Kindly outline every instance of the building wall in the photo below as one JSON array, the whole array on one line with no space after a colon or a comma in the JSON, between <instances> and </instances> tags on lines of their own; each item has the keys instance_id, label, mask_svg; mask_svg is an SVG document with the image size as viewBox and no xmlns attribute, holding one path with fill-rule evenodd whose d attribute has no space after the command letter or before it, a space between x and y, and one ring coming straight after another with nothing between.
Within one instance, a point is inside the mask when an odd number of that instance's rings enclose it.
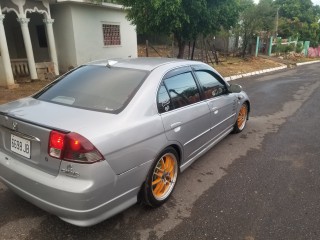
<instances>
[{"instance_id":1,"label":"building wall","mask_svg":"<svg viewBox=\"0 0 320 240\"><path fill-rule=\"evenodd\" d=\"M55 21L53 24L53 28L56 45L58 61L60 70L62 73L67 71L71 67L77 66L76 53L76 49L74 35L73 23L73 18L71 9L70 5L66 4L59 4L55 5L51 5L50 8L52 17Z\"/></svg>"},{"instance_id":2,"label":"building wall","mask_svg":"<svg viewBox=\"0 0 320 240\"><path fill-rule=\"evenodd\" d=\"M77 57L77 64L79 65L93 60L111 58L120 58L137 57L137 37L135 29L135 26L131 25L126 19L126 13L121 9L112 9L104 7L79 4L73 4L72 7L73 24L74 28ZM120 30L121 46L104 46L102 24L104 23L111 23L120 24Z\"/></svg>"},{"instance_id":3,"label":"building wall","mask_svg":"<svg viewBox=\"0 0 320 240\"><path fill-rule=\"evenodd\" d=\"M51 61L50 59L48 47L40 47L37 30L37 26L44 26L44 25L43 21L44 17L42 14L38 13L28 13L26 18L30 18L29 26L29 30L31 39L35 62L46 62ZM23 42L22 38L21 41Z\"/></svg>"},{"instance_id":4,"label":"building wall","mask_svg":"<svg viewBox=\"0 0 320 240\"><path fill-rule=\"evenodd\" d=\"M56 20L53 24L59 65L61 72L66 72L70 67L74 67L94 60L110 58L120 58L137 57L137 37L135 27L126 20L126 13L121 9L111 9L106 7L75 3L51 4L51 12L52 18ZM104 46L102 24L105 23L113 23L120 24L121 46Z\"/></svg>"}]
</instances>

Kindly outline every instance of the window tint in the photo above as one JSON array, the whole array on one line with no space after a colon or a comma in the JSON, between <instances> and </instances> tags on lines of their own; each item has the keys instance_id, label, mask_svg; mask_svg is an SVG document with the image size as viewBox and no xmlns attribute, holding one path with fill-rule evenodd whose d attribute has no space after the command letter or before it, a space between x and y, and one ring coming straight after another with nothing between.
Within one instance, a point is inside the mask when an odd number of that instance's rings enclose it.
<instances>
[{"instance_id":1,"label":"window tint","mask_svg":"<svg viewBox=\"0 0 320 240\"><path fill-rule=\"evenodd\" d=\"M113 112L118 112L124 108L134 95L149 72L139 70L120 68L109 68L105 66L96 66L90 65L78 68L35 96L37 99L61 104L93 110Z\"/></svg>"},{"instance_id":2,"label":"window tint","mask_svg":"<svg viewBox=\"0 0 320 240\"><path fill-rule=\"evenodd\" d=\"M159 113L167 112L168 111L172 110L172 106L171 102L170 97L164 85L162 84L160 87L158 94L158 109Z\"/></svg>"},{"instance_id":3,"label":"window tint","mask_svg":"<svg viewBox=\"0 0 320 240\"><path fill-rule=\"evenodd\" d=\"M191 72L186 72L188 73L183 73L169 78L164 80L164 82L167 88L172 101L172 104L174 108L178 108L191 104L198 102L200 100L199 93L197 86Z\"/></svg>"},{"instance_id":4,"label":"window tint","mask_svg":"<svg viewBox=\"0 0 320 240\"><path fill-rule=\"evenodd\" d=\"M195 71L196 75L201 85L202 85L205 97L205 99L213 98L214 97L219 96L226 93L226 86L219 81L212 73L205 71Z\"/></svg>"}]
</instances>

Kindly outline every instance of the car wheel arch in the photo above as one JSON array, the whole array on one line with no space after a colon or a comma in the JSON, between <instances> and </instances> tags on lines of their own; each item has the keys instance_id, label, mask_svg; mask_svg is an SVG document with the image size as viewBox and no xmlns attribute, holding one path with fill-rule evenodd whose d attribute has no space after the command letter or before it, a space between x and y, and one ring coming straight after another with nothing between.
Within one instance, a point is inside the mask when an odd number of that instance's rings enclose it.
<instances>
[{"instance_id":1,"label":"car wheel arch","mask_svg":"<svg viewBox=\"0 0 320 240\"><path fill-rule=\"evenodd\" d=\"M177 145L177 144L173 144L168 146L165 148L170 147L171 147L175 149L178 154L178 161L179 167L180 165L182 161L181 162L182 158L182 151L180 147L180 146Z\"/></svg>"},{"instance_id":2,"label":"car wheel arch","mask_svg":"<svg viewBox=\"0 0 320 240\"><path fill-rule=\"evenodd\" d=\"M154 161L157 161L158 157L166 148L172 148L177 152L178 156L178 163L179 167L178 170L180 173L180 168L182 155L182 151L181 147L177 144L171 144L166 146L161 149L154 159ZM145 184L148 172L150 171L150 168L146 175L144 179L145 179L141 184L139 192L137 196L137 200L139 203L143 202L143 188Z\"/></svg>"},{"instance_id":3,"label":"car wheel arch","mask_svg":"<svg viewBox=\"0 0 320 240\"><path fill-rule=\"evenodd\" d=\"M251 110L251 105L249 101L247 100L243 103L247 104L248 110L247 121L249 119L249 115Z\"/></svg>"}]
</instances>

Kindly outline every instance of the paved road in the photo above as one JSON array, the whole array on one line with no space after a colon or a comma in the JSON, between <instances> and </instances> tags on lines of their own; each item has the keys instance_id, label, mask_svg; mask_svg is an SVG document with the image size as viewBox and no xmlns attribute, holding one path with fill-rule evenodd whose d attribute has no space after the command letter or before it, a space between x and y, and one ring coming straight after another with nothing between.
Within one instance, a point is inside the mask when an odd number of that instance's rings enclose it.
<instances>
[{"instance_id":1,"label":"paved road","mask_svg":"<svg viewBox=\"0 0 320 240\"><path fill-rule=\"evenodd\" d=\"M14 194L0 183L0 239L149 239L241 239L245 240L268 239L320 239L320 126L320 75L319 64L314 64L272 74L239 80L253 101L251 118L244 132L236 135L230 135L195 163L181 175L171 200L161 208L153 209L143 206L136 205L122 213L91 228L81 228L70 225L28 203Z\"/></svg>"}]
</instances>

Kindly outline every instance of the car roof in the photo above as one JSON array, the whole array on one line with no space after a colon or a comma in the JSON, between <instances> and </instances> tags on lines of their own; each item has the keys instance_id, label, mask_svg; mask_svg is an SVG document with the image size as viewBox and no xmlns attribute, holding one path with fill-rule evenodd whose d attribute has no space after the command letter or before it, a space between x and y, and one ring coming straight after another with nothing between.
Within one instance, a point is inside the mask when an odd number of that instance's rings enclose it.
<instances>
[{"instance_id":1,"label":"car roof","mask_svg":"<svg viewBox=\"0 0 320 240\"><path fill-rule=\"evenodd\" d=\"M200 64L200 62L191 61L187 60L170 58L145 58L140 58L118 59L109 59L94 61L87 64L85 65L97 65L108 66L117 67L130 68L144 70L151 71L156 68L160 66L172 63L176 63L193 64L197 63Z\"/></svg>"}]
</instances>

